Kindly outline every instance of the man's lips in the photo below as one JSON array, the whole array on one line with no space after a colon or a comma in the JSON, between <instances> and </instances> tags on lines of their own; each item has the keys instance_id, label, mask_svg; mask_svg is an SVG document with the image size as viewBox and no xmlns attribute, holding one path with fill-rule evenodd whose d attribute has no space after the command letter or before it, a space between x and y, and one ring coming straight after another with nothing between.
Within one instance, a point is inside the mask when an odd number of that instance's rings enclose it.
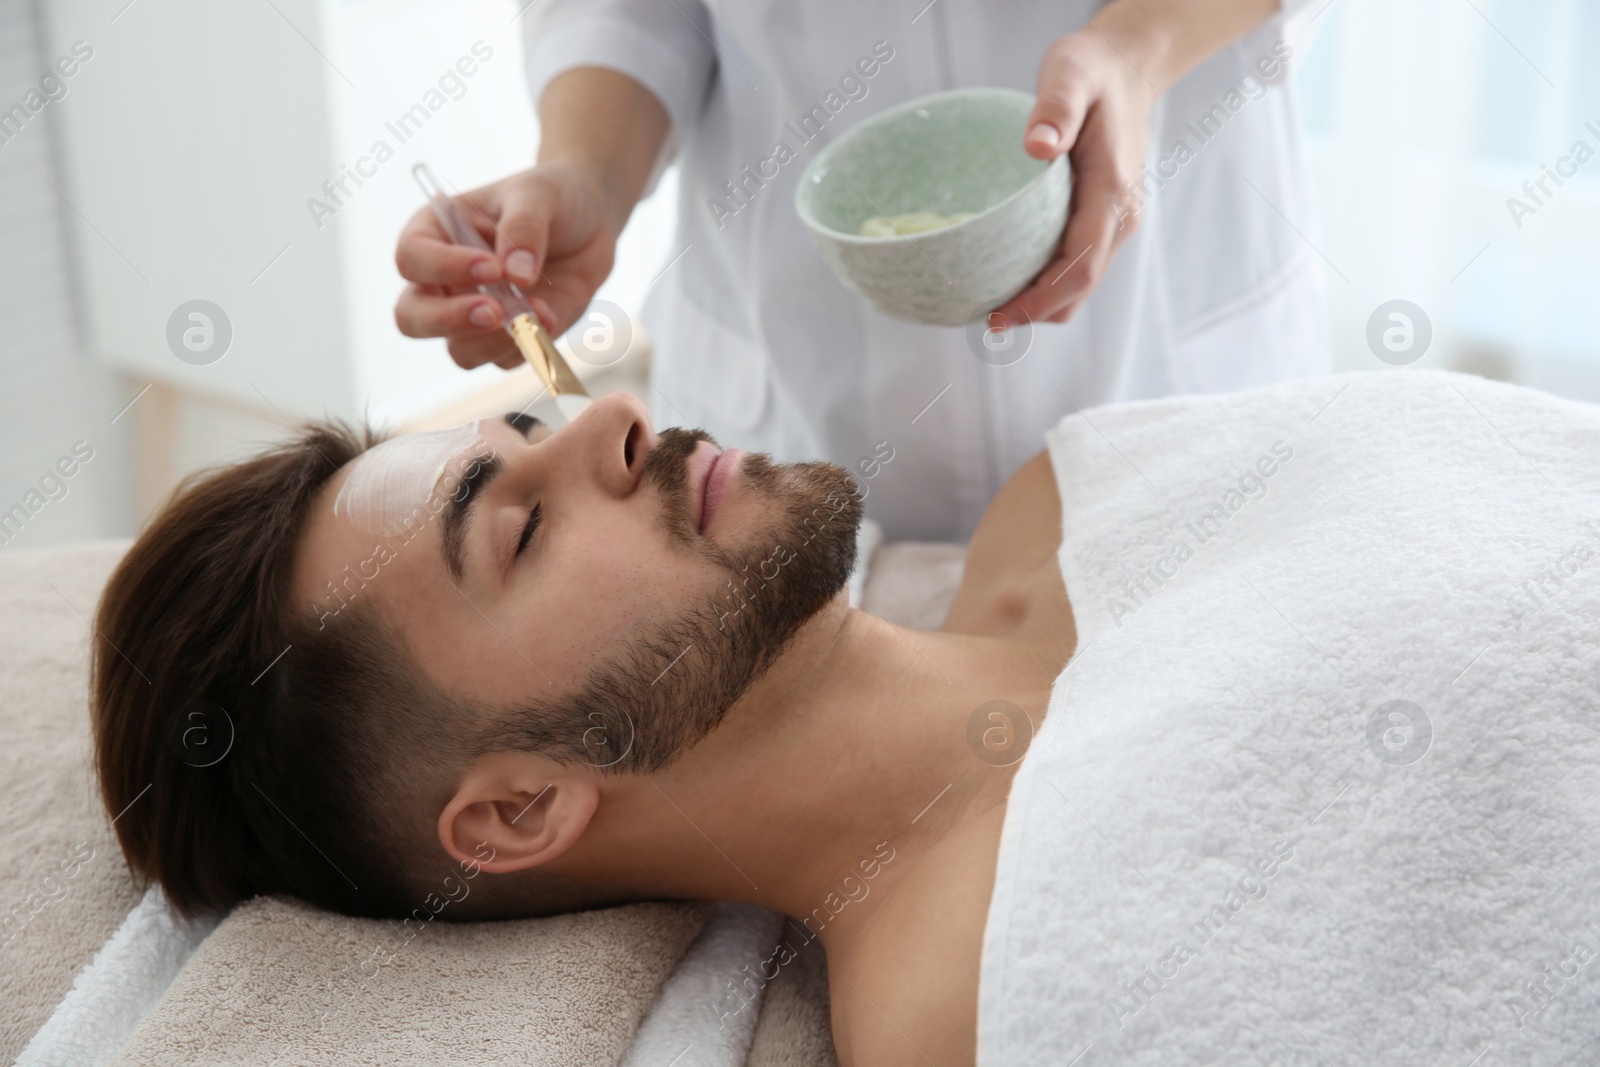
<instances>
[{"instance_id":1,"label":"man's lips","mask_svg":"<svg viewBox=\"0 0 1600 1067\"><path fill-rule=\"evenodd\" d=\"M690 493L695 505L695 518L697 531L704 534L729 489L734 470L743 454L738 448L720 452L706 442L707 447L696 451L691 457L691 474Z\"/></svg>"}]
</instances>

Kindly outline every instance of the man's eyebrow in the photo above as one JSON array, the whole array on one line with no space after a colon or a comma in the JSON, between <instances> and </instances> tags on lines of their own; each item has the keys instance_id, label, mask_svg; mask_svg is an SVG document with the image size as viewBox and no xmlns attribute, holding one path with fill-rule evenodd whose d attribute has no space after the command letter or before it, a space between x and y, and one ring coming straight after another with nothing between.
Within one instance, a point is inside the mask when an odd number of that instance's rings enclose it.
<instances>
[{"instance_id":1,"label":"man's eyebrow","mask_svg":"<svg viewBox=\"0 0 1600 1067\"><path fill-rule=\"evenodd\" d=\"M485 457L474 458L461 478L445 507L442 518L441 552L446 567L458 582L463 578L464 570L463 563L464 543L473 508L482 492L502 471L504 463L496 453Z\"/></svg>"},{"instance_id":2,"label":"man's eyebrow","mask_svg":"<svg viewBox=\"0 0 1600 1067\"><path fill-rule=\"evenodd\" d=\"M543 424L542 420L520 411L518 412L506 412L502 419L512 428L522 434L525 439L529 437L534 428Z\"/></svg>"}]
</instances>

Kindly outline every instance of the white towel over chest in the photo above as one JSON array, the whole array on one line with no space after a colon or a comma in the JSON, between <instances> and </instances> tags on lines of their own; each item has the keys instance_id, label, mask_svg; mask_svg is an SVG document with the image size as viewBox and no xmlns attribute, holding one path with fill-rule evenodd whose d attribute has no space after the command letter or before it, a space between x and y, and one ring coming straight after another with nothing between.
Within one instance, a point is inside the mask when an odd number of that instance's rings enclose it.
<instances>
[{"instance_id":1,"label":"white towel over chest","mask_svg":"<svg viewBox=\"0 0 1600 1067\"><path fill-rule=\"evenodd\" d=\"M1400 371L1296 383L1228 396L1163 400L1067 417L1047 439L1064 506L1061 564L1080 630L1080 650L1057 682L1047 718L1018 772L1006 818L982 959L979 1062L987 1067L1141 1065L1587 1065L1600 1064L1600 409L1465 376Z\"/></svg>"}]
</instances>

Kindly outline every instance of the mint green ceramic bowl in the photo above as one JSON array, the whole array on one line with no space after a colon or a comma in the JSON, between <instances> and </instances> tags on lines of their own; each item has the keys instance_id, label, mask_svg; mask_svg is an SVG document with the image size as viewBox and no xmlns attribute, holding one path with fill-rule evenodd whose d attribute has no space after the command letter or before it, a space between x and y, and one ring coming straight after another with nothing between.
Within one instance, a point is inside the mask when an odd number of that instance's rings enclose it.
<instances>
[{"instance_id":1,"label":"mint green ceramic bowl","mask_svg":"<svg viewBox=\"0 0 1600 1067\"><path fill-rule=\"evenodd\" d=\"M885 314L931 325L963 326L1020 292L1051 258L1065 225L1070 175L1064 155L1047 164L1026 154L1022 147L1024 128L1035 99L1026 93L1000 88L976 88L937 93L898 105L854 127L817 155L801 175L795 198L797 213L813 234L826 261L843 283ZM908 235L864 236L858 232L864 221L913 212L974 213L972 218L937 229Z\"/></svg>"}]
</instances>

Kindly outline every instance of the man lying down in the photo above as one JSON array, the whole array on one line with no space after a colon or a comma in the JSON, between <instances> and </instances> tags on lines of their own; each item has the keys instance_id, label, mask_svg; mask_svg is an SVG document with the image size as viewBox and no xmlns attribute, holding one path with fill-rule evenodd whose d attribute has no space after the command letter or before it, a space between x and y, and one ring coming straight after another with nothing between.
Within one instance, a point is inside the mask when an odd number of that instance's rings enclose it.
<instances>
[{"instance_id":1,"label":"man lying down","mask_svg":"<svg viewBox=\"0 0 1600 1067\"><path fill-rule=\"evenodd\" d=\"M760 903L791 917L774 968L816 936L827 949L834 1037L842 1064L1472 1064L1594 1064L1600 1046L1600 656L1598 409L1459 375L1397 373L1301 382L1230 396L1129 404L1066 418L997 496L971 542L960 587L941 630L911 633L847 604L860 497L846 471L822 462L782 466L682 429L656 430L637 401L611 395L559 432L518 416L376 443L333 426L188 485L143 533L113 577L99 610L93 695L100 781L129 863L187 912L281 891L351 914L404 916L449 894L448 920L537 915L644 899L699 898Z\"/></svg>"}]
</instances>

